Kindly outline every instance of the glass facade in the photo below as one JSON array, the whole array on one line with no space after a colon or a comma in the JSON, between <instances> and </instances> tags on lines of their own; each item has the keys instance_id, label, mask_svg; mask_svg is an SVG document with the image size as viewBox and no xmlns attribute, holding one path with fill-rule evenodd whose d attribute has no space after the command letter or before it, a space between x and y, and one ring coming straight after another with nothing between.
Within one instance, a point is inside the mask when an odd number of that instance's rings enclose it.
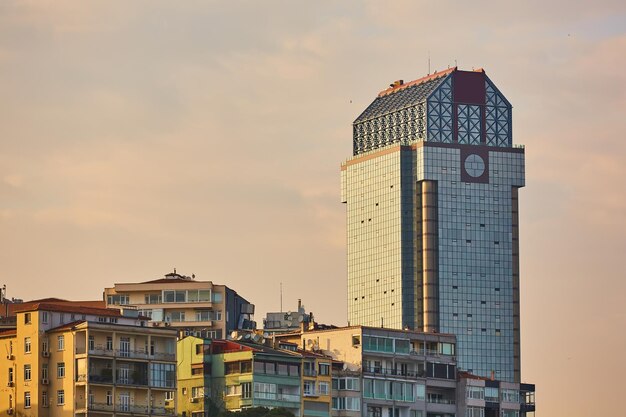
<instances>
[{"instance_id":1,"label":"glass facade","mask_svg":"<svg viewBox=\"0 0 626 417\"><path fill-rule=\"evenodd\" d=\"M342 166L342 200L347 208L348 316L349 324L451 333L457 335L457 352L459 367L475 374L507 381L519 380L519 304L517 192L524 184L524 149L512 147L509 103L483 73L468 73L459 78L453 72L438 81L436 87L425 100L427 111L427 137L407 142L391 139L374 151L358 152ZM355 132L355 141L365 140ZM394 93L400 95L414 86ZM387 111L398 111L390 106Z\"/></svg>"}]
</instances>

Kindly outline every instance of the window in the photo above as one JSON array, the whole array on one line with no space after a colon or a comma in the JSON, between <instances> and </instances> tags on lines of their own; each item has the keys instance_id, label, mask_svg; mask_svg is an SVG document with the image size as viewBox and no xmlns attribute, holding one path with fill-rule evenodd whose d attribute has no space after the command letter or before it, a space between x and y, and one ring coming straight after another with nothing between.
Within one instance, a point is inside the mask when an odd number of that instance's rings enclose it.
<instances>
[{"instance_id":1,"label":"window","mask_svg":"<svg viewBox=\"0 0 626 417\"><path fill-rule=\"evenodd\" d=\"M31 339L30 337L26 337L24 340L24 352L26 353L30 353L31 351Z\"/></svg>"},{"instance_id":2,"label":"window","mask_svg":"<svg viewBox=\"0 0 626 417\"><path fill-rule=\"evenodd\" d=\"M88 338L88 350L92 351L93 350L95 349L95 340L94 336L91 336L91 334Z\"/></svg>"},{"instance_id":3,"label":"window","mask_svg":"<svg viewBox=\"0 0 626 417\"><path fill-rule=\"evenodd\" d=\"M215 313L215 320L217 321L221 321L222 319L222 311L220 310L216 310Z\"/></svg>"},{"instance_id":4,"label":"window","mask_svg":"<svg viewBox=\"0 0 626 417\"><path fill-rule=\"evenodd\" d=\"M476 399L483 400L484 398L484 389L483 387L473 386L467 386L466 391L466 398Z\"/></svg>"},{"instance_id":5,"label":"window","mask_svg":"<svg viewBox=\"0 0 626 417\"><path fill-rule=\"evenodd\" d=\"M111 406L109 405L113 405L113 399L112 390L111 392L110 390L106 392L106 405Z\"/></svg>"},{"instance_id":6,"label":"window","mask_svg":"<svg viewBox=\"0 0 626 417\"><path fill-rule=\"evenodd\" d=\"M211 311L207 310L202 310L200 311L196 311L196 321L210 321L211 319Z\"/></svg>"},{"instance_id":7,"label":"window","mask_svg":"<svg viewBox=\"0 0 626 417\"><path fill-rule=\"evenodd\" d=\"M120 294L118 295L111 295L107 296L107 304L114 305L128 305L129 303L129 296L126 294Z\"/></svg>"},{"instance_id":8,"label":"window","mask_svg":"<svg viewBox=\"0 0 626 417\"><path fill-rule=\"evenodd\" d=\"M304 389L303 389L305 397L306 396L314 396L315 394L315 382L313 381L304 381Z\"/></svg>"},{"instance_id":9,"label":"window","mask_svg":"<svg viewBox=\"0 0 626 417\"><path fill-rule=\"evenodd\" d=\"M359 378L344 377L346 378L333 378L333 389L344 390L359 391Z\"/></svg>"},{"instance_id":10,"label":"window","mask_svg":"<svg viewBox=\"0 0 626 417\"><path fill-rule=\"evenodd\" d=\"M241 395L242 399L248 399L252 398L252 383L248 382L246 383L242 383L241 386Z\"/></svg>"},{"instance_id":11,"label":"window","mask_svg":"<svg viewBox=\"0 0 626 417\"><path fill-rule=\"evenodd\" d=\"M330 375L330 364L324 363L320 363L319 366L319 375L323 375L326 376Z\"/></svg>"},{"instance_id":12,"label":"window","mask_svg":"<svg viewBox=\"0 0 626 417\"><path fill-rule=\"evenodd\" d=\"M31 313L25 313L24 316L24 323L27 324L31 324Z\"/></svg>"},{"instance_id":13,"label":"window","mask_svg":"<svg viewBox=\"0 0 626 417\"><path fill-rule=\"evenodd\" d=\"M65 376L65 364L64 362L60 362L58 363L57 364L57 378L64 378Z\"/></svg>"},{"instance_id":14,"label":"window","mask_svg":"<svg viewBox=\"0 0 626 417\"><path fill-rule=\"evenodd\" d=\"M163 293L163 298L162 298L164 303L182 303L186 302L186 294L187 292L183 290L176 290L178 291L170 290L164 290Z\"/></svg>"},{"instance_id":15,"label":"window","mask_svg":"<svg viewBox=\"0 0 626 417\"><path fill-rule=\"evenodd\" d=\"M8 382L10 383L14 382L14 372L12 367L9 367L8 370Z\"/></svg>"},{"instance_id":16,"label":"window","mask_svg":"<svg viewBox=\"0 0 626 417\"><path fill-rule=\"evenodd\" d=\"M336 410L340 410L359 411L360 409L360 397L332 397L332 408Z\"/></svg>"},{"instance_id":17,"label":"window","mask_svg":"<svg viewBox=\"0 0 626 417\"><path fill-rule=\"evenodd\" d=\"M241 373L251 373L252 371L252 361L242 361L241 364Z\"/></svg>"},{"instance_id":18,"label":"window","mask_svg":"<svg viewBox=\"0 0 626 417\"><path fill-rule=\"evenodd\" d=\"M276 384L266 383L262 383L254 382L254 398L276 400Z\"/></svg>"},{"instance_id":19,"label":"window","mask_svg":"<svg viewBox=\"0 0 626 417\"><path fill-rule=\"evenodd\" d=\"M175 386L176 376L176 370L174 364L157 363L150 363L149 366L150 381L150 385L155 387L168 388L172 388Z\"/></svg>"},{"instance_id":20,"label":"window","mask_svg":"<svg viewBox=\"0 0 626 417\"><path fill-rule=\"evenodd\" d=\"M42 323L44 324L48 324L48 320L49 320L48 316L48 312L44 311L41 312Z\"/></svg>"},{"instance_id":21,"label":"window","mask_svg":"<svg viewBox=\"0 0 626 417\"><path fill-rule=\"evenodd\" d=\"M25 364L24 367L24 380L26 381L30 381L31 379L31 365L29 364Z\"/></svg>"},{"instance_id":22,"label":"window","mask_svg":"<svg viewBox=\"0 0 626 417\"><path fill-rule=\"evenodd\" d=\"M65 397L64 390L58 390L57 393L57 405L64 405L65 403Z\"/></svg>"},{"instance_id":23,"label":"window","mask_svg":"<svg viewBox=\"0 0 626 417\"><path fill-rule=\"evenodd\" d=\"M485 409L481 407L474 407L468 406L466 409L465 417L484 417L485 415Z\"/></svg>"},{"instance_id":24,"label":"window","mask_svg":"<svg viewBox=\"0 0 626 417\"><path fill-rule=\"evenodd\" d=\"M31 406L31 396L29 391L28 391L24 393L24 407L26 408L30 408Z\"/></svg>"},{"instance_id":25,"label":"window","mask_svg":"<svg viewBox=\"0 0 626 417\"><path fill-rule=\"evenodd\" d=\"M42 391L42 406L44 407L48 407L49 405L48 395L47 391Z\"/></svg>"},{"instance_id":26,"label":"window","mask_svg":"<svg viewBox=\"0 0 626 417\"><path fill-rule=\"evenodd\" d=\"M46 363L42 364L42 379L48 379L48 365L49 364Z\"/></svg>"},{"instance_id":27,"label":"window","mask_svg":"<svg viewBox=\"0 0 626 417\"><path fill-rule=\"evenodd\" d=\"M226 375L231 374L235 374L240 372L240 366L239 362L226 362L225 365L225 373Z\"/></svg>"},{"instance_id":28,"label":"window","mask_svg":"<svg viewBox=\"0 0 626 417\"><path fill-rule=\"evenodd\" d=\"M165 400L168 401L172 401L174 398L174 391L166 391L165 394Z\"/></svg>"},{"instance_id":29,"label":"window","mask_svg":"<svg viewBox=\"0 0 626 417\"><path fill-rule=\"evenodd\" d=\"M203 386L199 386L197 387L192 387L191 392L192 399L193 398L203 398L204 396L204 388Z\"/></svg>"},{"instance_id":30,"label":"window","mask_svg":"<svg viewBox=\"0 0 626 417\"><path fill-rule=\"evenodd\" d=\"M47 338L44 338L42 341L42 352L48 352L49 350L49 342Z\"/></svg>"},{"instance_id":31,"label":"window","mask_svg":"<svg viewBox=\"0 0 626 417\"><path fill-rule=\"evenodd\" d=\"M64 350L64 335L61 335L57 337L57 346L59 351Z\"/></svg>"},{"instance_id":32,"label":"window","mask_svg":"<svg viewBox=\"0 0 626 417\"><path fill-rule=\"evenodd\" d=\"M145 297L145 304L161 304L162 297L161 294L146 294Z\"/></svg>"},{"instance_id":33,"label":"window","mask_svg":"<svg viewBox=\"0 0 626 417\"><path fill-rule=\"evenodd\" d=\"M183 311L173 311L168 315L166 315L166 321L182 322L185 321L185 312Z\"/></svg>"},{"instance_id":34,"label":"window","mask_svg":"<svg viewBox=\"0 0 626 417\"><path fill-rule=\"evenodd\" d=\"M318 391L320 395L328 395L329 393L329 384L326 382L319 382L318 385Z\"/></svg>"},{"instance_id":35,"label":"window","mask_svg":"<svg viewBox=\"0 0 626 417\"><path fill-rule=\"evenodd\" d=\"M210 302L211 300L211 291L209 290L188 290L187 293L187 302Z\"/></svg>"},{"instance_id":36,"label":"window","mask_svg":"<svg viewBox=\"0 0 626 417\"><path fill-rule=\"evenodd\" d=\"M222 294L220 293L213 293L212 296L212 302L215 303L221 303L222 301Z\"/></svg>"},{"instance_id":37,"label":"window","mask_svg":"<svg viewBox=\"0 0 626 417\"><path fill-rule=\"evenodd\" d=\"M107 336L106 339L106 350L113 350L113 340L111 336Z\"/></svg>"}]
</instances>

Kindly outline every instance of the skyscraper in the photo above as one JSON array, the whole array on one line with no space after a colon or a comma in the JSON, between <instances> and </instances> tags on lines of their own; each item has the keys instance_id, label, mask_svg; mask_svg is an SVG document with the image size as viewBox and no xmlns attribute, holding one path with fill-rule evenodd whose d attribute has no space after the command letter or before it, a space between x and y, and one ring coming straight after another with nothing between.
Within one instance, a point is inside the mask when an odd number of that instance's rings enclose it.
<instances>
[{"instance_id":1,"label":"skyscraper","mask_svg":"<svg viewBox=\"0 0 626 417\"><path fill-rule=\"evenodd\" d=\"M520 355L518 189L524 186L524 148L512 143L511 105L483 70L463 71L453 68L407 83L396 81L377 97L353 123L353 157L342 164L342 199L347 209L348 283L348 316L350 324L414 329L429 332L454 333L457 337L459 367L475 374L520 383Z\"/></svg>"}]
</instances>

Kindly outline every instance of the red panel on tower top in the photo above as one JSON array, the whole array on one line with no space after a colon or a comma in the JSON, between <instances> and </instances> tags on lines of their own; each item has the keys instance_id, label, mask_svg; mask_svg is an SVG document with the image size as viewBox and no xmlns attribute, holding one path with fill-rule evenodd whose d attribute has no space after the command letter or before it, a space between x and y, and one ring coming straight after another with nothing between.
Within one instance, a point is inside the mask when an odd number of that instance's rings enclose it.
<instances>
[{"instance_id":1,"label":"red panel on tower top","mask_svg":"<svg viewBox=\"0 0 626 417\"><path fill-rule=\"evenodd\" d=\"M454 74L454 81L453 100L455 103L472 104L476 104L485 105L485 86L484 71L461 71L457 70Z\"/></svg>"}]
</instances>

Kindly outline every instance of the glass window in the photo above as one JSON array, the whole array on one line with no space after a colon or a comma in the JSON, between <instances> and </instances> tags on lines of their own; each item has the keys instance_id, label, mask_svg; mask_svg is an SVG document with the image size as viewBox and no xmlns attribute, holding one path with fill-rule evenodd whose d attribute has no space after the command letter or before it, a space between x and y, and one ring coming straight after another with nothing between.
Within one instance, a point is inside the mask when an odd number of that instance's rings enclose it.
<instances>
[{"instance_id":1,"label":"glass window","mask_svg":"<svg viewBox=\"0 0 626 417\"><path fill-rule=\"evenodd\" d=\"M57 364L57 378L64 378L65 376L65 364L64 362L60 362L58 363Z\"/></svg>"},{"instance_id":2,"label":"glass window","mask_svg":"<svg viewBox=\"0 0 626 417\"><path fill-rule=\"evenodd\" d=\"M319 366L319 375L327 376L330 375L330 364L322 363L320 363Z\"/></svg>"},{"instance_id":3,"label":"glass window","mask_svg":"<svg viewBox=\"0 0 626 417\"><path fill-rule=\"evenodd\" d=\"M64 390L58 390L57 393L57 405L64 405L65 403L65 399Z\"/></svg>"},{"instance_id":4,"label":"glass window","mask_svg":"<svg viewBox=\"0 0 626 417\"><path fill-rule=\"evenodd\" d=\"M26 381L30 381L31 379L31 365L29 364L25 364L24 367L24 380Z\"/></svg>"},{"instance_id":5,"label":"glass window","mask_svg":"<svg viewBox=\"0 0 626 417\"><path fill-rule=\"evenodd\" d=\"M64 350L64 335L61 335L57 337L57 343L58 349L59 351Z\"/></svg>"},{"instance_id":6,"label":"glass window","mask_svg":"<svg viewBox=\"0 0 626 417\"><path fill-rule=\"evenodd\" d=\"M410 350L410 340L396 339L395 342L395 349L396 353L404 353L408 354Z\"/></svg>"},{"instance_id":7,"label":"glass window","mask_svg":"<svg viewBox=\"0 0 626 417\"><path fill-rule=\"evenodd\" d=\"M31 396L29 391L26 391L24 394L24 407L26 408L30 408L31 406Z\"/></svg>"},{"instance_id":8,"label":"glass window","mask_svg":"<svg viewBox=\"0 0 626 417\"><path fill-rule=\"evenodd\" d=\"M31 339L30 337L26 337L24 340L24 352L26 353L30 353L31 351Z\"/></svg>"}]
</instances>

